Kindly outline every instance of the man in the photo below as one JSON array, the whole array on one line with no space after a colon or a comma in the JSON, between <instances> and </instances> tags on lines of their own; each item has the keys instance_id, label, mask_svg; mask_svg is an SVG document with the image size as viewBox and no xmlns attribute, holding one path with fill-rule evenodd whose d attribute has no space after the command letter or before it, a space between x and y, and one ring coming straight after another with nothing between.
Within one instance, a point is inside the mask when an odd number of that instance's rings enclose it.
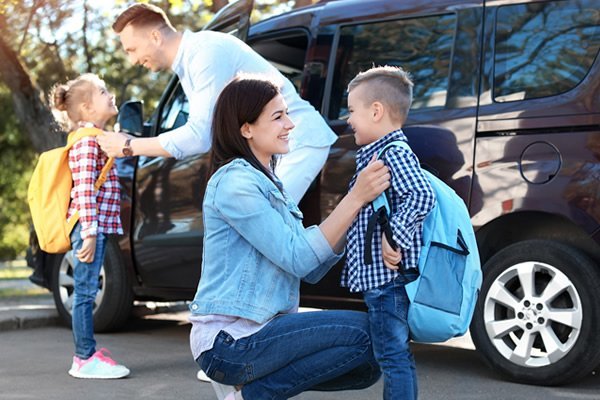
<instances>
[{"instance_id":1,"label":"man","mask_svg":"<svg viewBox=\"0 0 600 400\"><path fill-rule=\"evenodd\" d=\"M138 155L182 158L209 151L211 141L211 126L213 109L221 89L239 72L267 75L282 83L282 92L289 109L289 114L296 127L292 132L290 152L281 159L276 172L289 194L298 203L326 161L330 146L337 138L317 111L307 102L300 98L292 83L267 61L243 42L233 36L217 32L204 31L193 33L189 31L177 32L161 9L150 4L134 4L121 13L113 24L113 29L119 36L123 47L132 63L141 65L153 71L172 69L178 76L183 89L189 100L190 112L188 122L182 127L153 138L133 138L121 133L108 133L98 138L101 147L108 155L116 157Z\"/></svg>"}]
</instances>

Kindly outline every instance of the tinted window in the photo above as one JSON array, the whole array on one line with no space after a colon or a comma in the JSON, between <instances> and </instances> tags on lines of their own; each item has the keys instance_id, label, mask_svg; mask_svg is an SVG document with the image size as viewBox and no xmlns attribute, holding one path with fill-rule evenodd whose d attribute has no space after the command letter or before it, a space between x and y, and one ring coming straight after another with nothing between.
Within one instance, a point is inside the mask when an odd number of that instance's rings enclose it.
<instances>
[{"instance_id":1,"label":"tinted window","mask_svg":"<svg viewBox=\"0 0 600 400\"><path fill-rule=\"evenodd\" d=\"M411 74L415 84L412 109L428 107L445 106L449 82L450 64L456 21L454 14L422 18L381 22L361 25L346 26L341 28L339 46L336 59L336 68L329 114L330 119L342 118L347 115L347 97L346 88L351 79L359 72L364 71L375 65L390 65L401 66Z\"/></svg>"},{"instance_id":2,"label":"tinted window","mask_svg":"<svg viewBox=\"0 0 600 400\"><path fill-rule=\"evenodd\" d=\"M595 58L600 44L600 0L572 1L548 3L533 3L500 7L497 12L494 94L495 100L500 102L552 96L569 90L577 85L585 77Z\"/></svg>"},{"instance_id":3,"label":"tinted window","mask_svg":"<svg viewBox=\"0 0 600 400\"><path fill-rule=\"evenodd\" d=\"M189 102L181 86L178 84L176 88L162 110L160 122L159 133L161 133L175 129L185 124L187 121L189 114Z\"/></svg>"},{"instance_id":4,"label":"tinted window","mask_svg":"<svg viewBox=\"0 0 600 400\"><path fill-rule=\"evenodd\" d=\"M250 46L272 64L285 76L293 83L297 91L300 91L308 41L308 36L304 33L288 33L281 36L262 40L250 43Z\"/></svg>"}]
</instances>

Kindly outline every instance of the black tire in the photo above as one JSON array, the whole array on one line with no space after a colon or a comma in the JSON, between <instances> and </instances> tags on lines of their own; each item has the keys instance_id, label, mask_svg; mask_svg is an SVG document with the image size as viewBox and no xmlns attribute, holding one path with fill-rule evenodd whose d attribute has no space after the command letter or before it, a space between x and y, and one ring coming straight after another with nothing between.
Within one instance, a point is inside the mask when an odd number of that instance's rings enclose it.
<instances>
[{"instance_id":1,"label":"black tire","mask_svg":"<svg viewBox=\"0 0 600 400\"><path fill-rule=\"evenodd\" d=\"M600 273L596 264L580 251L567 245L548 240L528 240L511 245L500 251L487 261L483 267L484 280L471 326L471 334L477 349L491 367L513 381L537 385L561 385L586 377L600 362Z\"/></svg>"},{"instance_id":2,"label":"black tire","mask_svg":"<svg viewBox=\"0 0 600 400\"><path fill-rule=\"evenodd\" d=\"M99 289L94 306L94 332L105 332L119 330L126 322L130 316L133 305L133 294L126 270L116 244L109 240L107 244L104 263L100 273ZM56 257L53 267L51 285L54 301L59 314L66 325L71 326L71 313L73 294L73 256L71 251L62 256Z\"/></svg>"}]
</instances>

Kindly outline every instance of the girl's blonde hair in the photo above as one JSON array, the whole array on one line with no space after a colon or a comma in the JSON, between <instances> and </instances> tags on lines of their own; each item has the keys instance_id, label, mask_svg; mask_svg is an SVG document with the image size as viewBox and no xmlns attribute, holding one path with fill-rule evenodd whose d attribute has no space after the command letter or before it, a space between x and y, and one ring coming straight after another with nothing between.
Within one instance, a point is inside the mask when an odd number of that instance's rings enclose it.
<instances>
[{"instance_id":1,"label":"girl's blonde hair","mask_svg":"<svg viewBox=\"0 0 600 400\"><path fill-rule=\"evenodd\" d=\"M50 102L56 117L67 129L71 129L79 123L83 121L82 114L81 105L91 103L93 91L94 87L104 86L104 82L96 75L91 73L87 73L78 77L63 84L56 84L52 89L50 93Z\"/></svg>"}]
</instances>

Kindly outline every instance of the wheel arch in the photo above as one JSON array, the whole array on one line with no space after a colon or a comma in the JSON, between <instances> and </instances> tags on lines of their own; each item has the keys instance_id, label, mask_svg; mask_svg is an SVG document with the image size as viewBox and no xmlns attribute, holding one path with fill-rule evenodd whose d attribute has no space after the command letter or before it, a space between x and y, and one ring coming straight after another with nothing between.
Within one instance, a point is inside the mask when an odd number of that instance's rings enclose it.
<instances>
[{"instance_id":1,"label":"wheel arch","mask_svg":"<svg viewBox=\"0 0 600 400\"><path fill-rule=\"evenodd\" d=\"M489 222L477 230L476 236L482 265L497 252L512 244L526 240L537 239L553 240L567 244L580 250L594 261L596 265L600 265L600 246L583 229L567 218L561 215L535 211L520 211L501 216Z\"/></svg>"}]
</instances>

